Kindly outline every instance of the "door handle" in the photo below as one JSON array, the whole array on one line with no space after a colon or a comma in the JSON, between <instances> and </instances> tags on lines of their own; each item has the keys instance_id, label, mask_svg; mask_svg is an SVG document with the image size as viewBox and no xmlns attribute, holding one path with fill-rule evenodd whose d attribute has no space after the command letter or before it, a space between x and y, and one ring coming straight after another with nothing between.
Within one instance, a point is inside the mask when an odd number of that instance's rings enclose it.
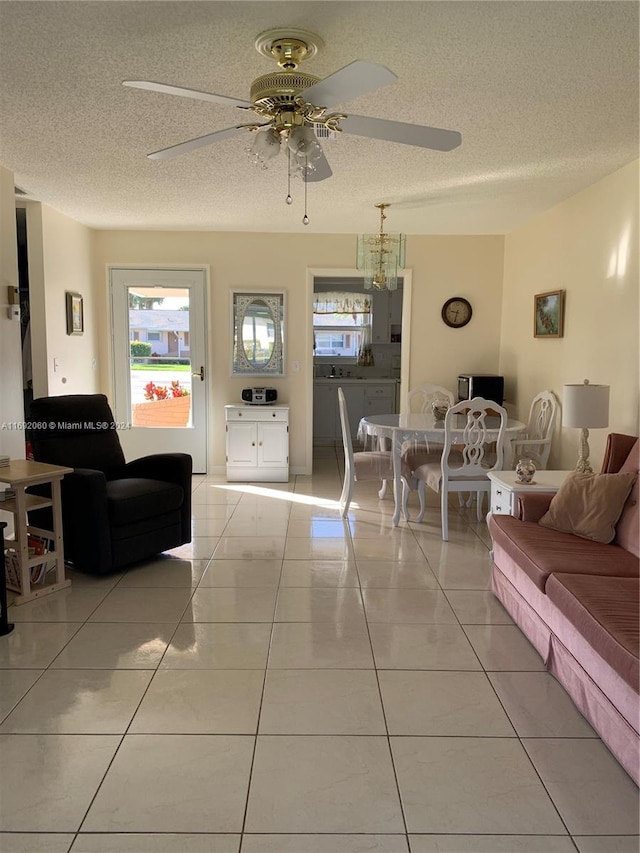
<instances>
[{"instance_id":1,"label":"door handle","mask_svg":"<svg viewBox=\"0 0 640 853\"><path fill-rule=\"evenodd\" d=\"M203 367L202 365L199 371L200 372L192 373L193 378L194 377L199 377L201 381L204 381L205 377L204 365Z\"/></svg>"}]
</instances>

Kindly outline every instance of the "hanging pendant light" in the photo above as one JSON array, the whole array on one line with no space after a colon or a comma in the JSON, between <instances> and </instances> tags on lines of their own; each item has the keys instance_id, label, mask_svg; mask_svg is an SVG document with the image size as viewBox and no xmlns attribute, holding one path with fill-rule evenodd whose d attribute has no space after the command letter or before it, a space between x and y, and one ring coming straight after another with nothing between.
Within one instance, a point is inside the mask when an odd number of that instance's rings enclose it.
<instances>
[{"instance_id":1,"label":"hanging pendant light","mask_svg":"<svg viewBox=\"0 0 640 853\"><path fill-rule=\"evenodd\" d=\"M402 234L384 233L384 222L386 218L384 210L391 205L387 203L379 203L374 206L380 210L380 230L378 234L363 234L358 236L357 251L357 268L364 271L364 288L378 290L396 290L398 285L398 270L405 267L405 256L406 236Z\"/></svg>"}]
</instances>

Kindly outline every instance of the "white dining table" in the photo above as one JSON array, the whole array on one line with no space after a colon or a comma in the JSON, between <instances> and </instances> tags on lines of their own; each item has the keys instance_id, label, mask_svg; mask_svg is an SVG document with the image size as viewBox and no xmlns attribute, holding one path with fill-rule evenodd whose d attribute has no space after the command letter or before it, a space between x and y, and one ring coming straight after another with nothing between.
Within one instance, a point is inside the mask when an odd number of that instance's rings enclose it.
<instances>
[{"instance_id":1,"label":"white dining table","mask_svg":"<svg viewBox=\"0 0 640 853\"><path fill-rule=\"evenodd\" d=\"M406 413L402 414L379 414L366 416L360 419L357 436L364 443L368 437L375 437L379 441L386 439L390 439L394 474L394 497L395 509L393 519L393 527L398 525L401 512L401 459L403 446L409 441L428 441L444 443L444 422L436 420L432 413ZM526 424L516 419L508 418L505 430L504 458L503 463L505 469L510 468L512 463L511 440L526 429ZM453 415L452 437L461 439L467 422L466 414ZM501 420L497 417L488 417L486 421L486 436L489 441L497 439Z\"/></svg>"}]
</instances>

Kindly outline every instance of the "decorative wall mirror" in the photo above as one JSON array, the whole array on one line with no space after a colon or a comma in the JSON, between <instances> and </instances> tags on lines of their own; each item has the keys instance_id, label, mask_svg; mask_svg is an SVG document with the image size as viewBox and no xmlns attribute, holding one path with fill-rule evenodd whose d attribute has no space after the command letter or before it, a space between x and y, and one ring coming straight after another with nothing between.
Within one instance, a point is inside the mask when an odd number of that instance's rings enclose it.
<instances>
[{"instance_id":1,"label":"decorative wall mirror","mask_svg":"<svg viewBox=\"0 0 640 853\"><path fill-rule=\"evenodd\" d=\"M280 376L284 374L284 346L283 341L285 293L233 292L232 314L233 332L232 374L253 375Z\"/></svg>"}]
</instances>

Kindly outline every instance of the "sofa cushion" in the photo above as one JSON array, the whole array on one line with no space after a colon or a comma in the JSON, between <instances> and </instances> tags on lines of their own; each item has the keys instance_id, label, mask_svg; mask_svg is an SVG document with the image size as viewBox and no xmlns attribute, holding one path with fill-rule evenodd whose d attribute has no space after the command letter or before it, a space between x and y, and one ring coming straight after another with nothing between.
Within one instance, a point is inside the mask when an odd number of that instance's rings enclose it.
<instances>
[{"instance_id":1,"label":"sofa cushion","mask_svg":"<svg viewBox=\"0 0 640 853\"><path fill-rule=\"evenodd\" d=\"M177 509L181 506L184 498L184 493L181 487L172 483L144 478L130 478L121 480L107 481L106 488L109 518L111 523L116 526L123 525L130 525L150 517L159 516Z\"/></svg>"},{"instance_id":2,"label":"sofa cushion","mask_svg":"<svg viewBox=\"0 0 640 853\"><path fill-rule=\"evenodd\" d=\"M616 526L616 533L614 542L640 557L640 484L637 478L625 503L619 520ZM619 471L622 472L633 472L637 474L640 466L640 440L637 440Z\"/></svg>"},{"instance_id":3,"label":"sofa cushion","mask_svg":"<svg viewBox=\"0 0 640 853\"><path fill-rule=\"evenodd\" d=\"M635 690L639 689L640 608L639 604L640 582L637 578L604 578L591 576L559 573L548 580L546 591L549 599L605 661Z\"/></svg>"},{"instance_id":4,"label":"sofa cushion","mask_svg":"<svg viewBox=\"0 0 640 853\"><path fill-rule=\"evenodd\" d=\"M637 473L628 473L596 474L574 473L565 480L551 502L548 511L539 521L539 525L602 543L609 543L615 538L615 526L622 512L624 505L637 477Z\"/></svg>"},{"instance_id":5,"label":"sofa cushion","mask_svg":"<svg viewBox=\"0 0 640 853\"><path fill-rule=\"evenodd\" d=\"M565 573L638 578L640 571L640 562L636 556L618 545L599 543L543 527L536 522L525 522L508 515L493 515L490 520L490 531L493 539L522 569L543 593L551 573Z\"/></svg>"}]
</instances>

